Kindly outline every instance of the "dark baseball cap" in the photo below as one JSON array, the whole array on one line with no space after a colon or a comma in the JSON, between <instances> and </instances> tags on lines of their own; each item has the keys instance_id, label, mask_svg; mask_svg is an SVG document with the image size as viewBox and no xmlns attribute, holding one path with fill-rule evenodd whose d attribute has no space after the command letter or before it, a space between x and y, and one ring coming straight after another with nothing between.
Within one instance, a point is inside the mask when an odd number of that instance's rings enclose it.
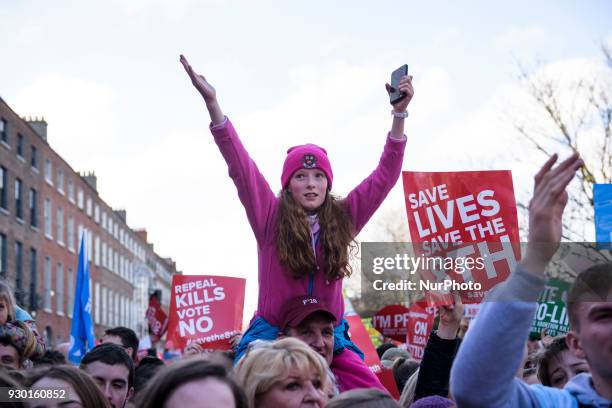
<instances>
[{"instance_id":1,"label":"dark baseball cap","mask_svg":"<svg viewBox=\"0 0 612 408\"><path fill-rule=\"evenodd\" d=\"M284 313L281 316L280 328L283 330L289 327L298 327L307 317L316 312L320 312L329 316L332 322L337 320L333 313L330 312L326 304L321 300L315 297L309 296L301 296L288 300L283 306Z\"/></svg>"}]
</instances>

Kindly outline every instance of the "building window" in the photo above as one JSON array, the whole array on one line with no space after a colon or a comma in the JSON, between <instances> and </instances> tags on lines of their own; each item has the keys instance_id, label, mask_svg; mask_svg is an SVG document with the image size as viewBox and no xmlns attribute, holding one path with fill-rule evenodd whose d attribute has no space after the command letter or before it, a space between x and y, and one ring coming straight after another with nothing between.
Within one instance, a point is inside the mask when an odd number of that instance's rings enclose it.
<instances>
[{"instance_id":1,"label":"building window","mask_svg":"<svg viewBox=\"0 0 612 408\"><path fill-rule=\"evenodd\" d=\"M37 252L35 248L30 248L30 281L29 296L30 294L29 303L29 307L31 310L35 310L38 308L37 301Z\"/></svg>"},{"instance_id":2,"label":"building window","mask_svg":"<svg viewBox=\"0 0 612 408\"><path fill-rule=\"evenodd\" d=\"M119 299L119 295L116 291L115 293L114 306L114 314L115 312L114 320L114 324L116 325L120 325L119 315L120 307Z\"/></svg>"},{"instance_id":3,"label":"building window","mask_svg":"<svg viewBox=\"0 0 612 408\"><path fill-rule=\"evenodd\" d=\"M9 145L8 125L7 121L4 118L0 119L0 140L5 143Z\"/></svg>"},{"instance_id":4,"label":"building window","mask_svg":"<svg viewBox=\"0 0 612 408\"><path fill-rule=\"evenodd\" d=\"M44 206L43 210L44 214L44 228L45 234L48 238L52 238L52 230L51 209L51 203L49 199L48 198L44 200Z\"/></svg>"},{"instance_id":5,"label":"building window","mask_svg":"<svg viewBox=\"0 0 612 408\"><path fill-rule=\"evenodd\" d=\"M44 287L45 289L43 301L43 305L44 309L50 312L51 310L51 282L52 278L51 261L50 257L45 257L44 272Z\"/></svg>"},{"instance_id":6,"label":"building window","mask_svg":"<svg viewBox=\"0 0 612 408\"><path fill-rule=\"evenodd\" d=\"M22 182L19 178L15 178L15 199L16 217L19 219L23 219L22 190Z\"/></svg>"},{"instance_id":7,"label":"building window","mask_svg":"<svg viewBox=\"0 0 612 408\"><path fill-rule=\"evenodd\" d=\"M107 219L106 214L103 210L102 212L101 217L101 225L104 230L106 230Z\"/></svg>"},{"instance_id":8,"label":"building window","mask_svg":"<svg viewBox=\"0 0 612 408\"><path fill-rule=\"evenodd\" d=\"M90 217L93 215L92 210L92 201L91 197L88 197L86 201L86 214Z\"/></svg>"},{"instance_id":9,"label":"building window","mask_svg":"<svg viewBox=\"0 0 612 408\"><path fill-rule=\"evenodd\" d=\"M30 220L30 224L33 228L38 226L37 219L37 192L35 189L31 188L29 194L29 200Z\"/></svg>"},{"instance_id":10,"label":"building window","mask_svg":"<svg viewBox=\"0 0 612 408\"><path fill-rule=\"evenodd\" d=\"M75 248L74 224L74 218L70 215L68 216L67 225L67 239L68 249L74 252Z\"/></svg>"},{"instance_id":11,"label":"building window","mask_svg":"<svg viewBox=\"0 0 612 408\"><path fill-rule=\"evenodd\" d=\"M64 176L63 169L59 168L57 170L57 174L56 179L58 193L59 191L63 196L64 192Z\"/></svg>"},{"instance_id":12,"label":"building window","mask_svg":"<svg viewBox=\"0 0 612 408\"><path fill-rule=\"evenodd\" d=\"M79 252L81 249L81 241L83 233L83 227L80 223L77 228L77 245ZM86 246L86 243L85 244Z\"/></svg>"},{"instance_id":13,"label":"building window","mask_svg":"<svg viewBox=\"0 0 612 408\"><path fill-rule=\"evenodd\" d=\"M71 178L67 178L67 194L68 200L74 204L75 201L74 196L74 186L73 182Z\"/></svg>"},{"instance_id":14,"label":"building window","mask_svg":"<svg viewBox=\"0 0 612 408\"><path fill-rule=\"evenodd\" d=\"M95 238L94 251L94 262L96 266L99 266L100 264L100 239L97 235Z\"/></svg>"},{"instance_id":15,"label":"building window","mask_svg":"<svg viewBox=\"0 0 612 408\"><path fill-rule=\"evenodd\" d=\"M30 162L32 168L37 169L38 169L38 160L37 153L38 155L37 148L33 145L31 145L31 149Z\"/></svg>"},{"instance_id":16,"label":"building window","mask_svg":"<svg viewBox=\"0 0 612 408\"><path fill-rule=\"evenodd\" d=\"M17 135L17 144L16 153L19 158L23 159L24 157L24 151L23 153L24 147L24 141L23 134L22 136L19 132Z\"/></svg>"},{"instance_id":17,"label":"building window","mask_svg":"<svg viewBox=\"0 0 612 408\"><path fill-rule=\"evenodd\" d=\"M94 221L99 224L100 222L100 208L98 204L95 204L94 211Z\"/></svg>"},{"instance_id":18,"label":"building window","mask_svg":"<svg viewBox=\"0 0 612 408\"><path fill-rule=\"evenodd\" d=\"M23 305L23 301L22 297L23 291L23 281L24 283L23 274L23 247L21 242L15 240L15 268L16 274L15 287L15 291L17 303Z\"/></svg>"},{"instance_id":19,"label":"building window","mask_svg":"<svg viewBox=\"0 0 612 408\"><path fill-rule=\"evenodd\" d=\"M7 205L7 195L8 176L6 168L2 167L0 167L0 207L6 210L8 210Z\"/></svg>"},{"instance_id":20,"label":"building window","mask_svg":"<svg viewBox=\"0 0 612 408\"><path fill-rule=\"evenodd\" d=\"M101 321L102 325L107 325L108 321L107 317L108 315L107 291L106 287L102 286L101 305Z\"/></svg>"},{"instance_id":21,"label":"building window","mask_svg":"<svg viewBox=\"0 0 612 408\"><path fill-rule=\"evenodd\" d=\"M100 295L100 284L97 282L95 282L94 287L95 292L94 313L94 322L97 324L101 323L100 322L100 311L101 307L100 300L101 302Z\"/></svg>"},{"instance_id":22,"label":"building window","mask_svg":"<svg viewBox=\"0 0 612 408\"><path fill-rule=\"evenodd\" d=\"M84 194L82 189L80 188L79 187L77 194L77 204L78 208L82 210L84 207Z\"/></svg>"},{"instance_id":23,"label":"building window","mask_svg":"<svg viewBox=\"0 0 612 408\"><path fill-rule=\"evenodd\" d=\"M108 253L107 268L108 269L112 271L113 271L113 248L109 245L108 249Z\"/></svg>"},{"instance_id":24,"label":"building window","mask_svg":"<svg viewBox=\"0 0 612 408\"><path fill-rule=\"evenodd\" d=\"M50 159L46 159L45 161L44 176L47 183L51 185L53 184L52 177L52 164Z\"/></svg>"},{"instance_id":25,"label":"building window","mask_svg":"<svg viewBox=\"0 0 612 408\"><path fill-rule=\"evenodd\" d=\"M106 242L102 241L101 259L101 263L103 267L107 267L107 247Z\"/></svg>"},{"instance_id":26,"label":"building window","mask_svg":"<svg viewBox=\"0 0 612 408\"><path fill-rule=\"evenodd\" d=\"M57 241L60 245L64 245L64 216L63 209L62 207L58 207L56 211L56 225L57 233L56 235Z\"/></svg>"},{"instance_id":27,"label":"building window","mask_svg":"<svg viewBox=\"0 0 612 408\"><path fill-rule=\"evenodd\" d=\"M6 277L7 273L7 239L5 234L0 233L0 274L2 277Z\"/></svg>"},{"instance_id":28,"label":"building window","mask_svg":"<svg viewBox=\"0 0 612 408\"><path fill-rule=\"evenodd\" d=\"M74 289L75 285L74 278L74 273L72 269L73 268L67 268L68 290L68 297L67 316L70 317L74 316L73 315L74 301Z\"/></svg>"},{"instance_id":29,"label":"building window","mask_svg":"<svg viewBox=\"0 0 612 408\"><path fill-rule=\"evenodd\" d=\"M64 307L64 285L63 268L63 264L60 262L58 262L56 272L56 310L57 314L62 315L64 314L63 305Z\"/></svg>"},{"instance_id":30,"label":"building window","mask_svg":"<svg viewBox=\"0 0 612 408\"><path fill-rule=\"evenodd\" d=\"M114 272L117 274L119 274L119 256L118 252L115 251L113 255L114 255Z\"/></svg>"}]
</instances>

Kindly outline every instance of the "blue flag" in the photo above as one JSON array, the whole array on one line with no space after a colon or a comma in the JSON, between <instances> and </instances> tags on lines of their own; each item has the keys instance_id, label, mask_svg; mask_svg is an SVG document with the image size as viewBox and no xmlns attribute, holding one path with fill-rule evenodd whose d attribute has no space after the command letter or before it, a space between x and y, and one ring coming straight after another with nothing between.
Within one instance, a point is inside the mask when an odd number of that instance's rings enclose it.
<instances>
[{"instance_id":1,"label":"blue flag","mask_svg":"<svg viewBox=\"0 0 612 408\"><path fill-rule=\"evenodd\" d=\"M70 348L68 354L69 361L74 364L78 365L85 353L94 347L94 331L91 313L91 300L89 290L90 275L89 272L89 258L87 253L86 236L84 231L81 237L78 265L77 280L74 299L73 317L72 322L70 341Z\"/></svg>"},{"instance_id":2,"label":"blue flag","mask_svg":"<svg viewBox=\"0 0 612 408\"><path fill-rule=\"evenodd\" d=\"M612 249L612 184L594 184L593 189L595 216L596 239L599 248L605 248Z\"/></svg>"}]
</instances>

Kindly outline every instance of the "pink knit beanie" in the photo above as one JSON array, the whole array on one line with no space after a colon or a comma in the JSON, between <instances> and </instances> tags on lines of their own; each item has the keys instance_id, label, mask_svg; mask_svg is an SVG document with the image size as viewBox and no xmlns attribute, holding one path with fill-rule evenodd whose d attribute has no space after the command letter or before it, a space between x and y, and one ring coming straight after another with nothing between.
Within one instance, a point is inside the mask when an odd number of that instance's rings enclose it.
<instances>
[{"instance_id":1,"label":"pink knit beanie","mask_svg":"<svg viewBox=\"0 0 612 408\"><path fill-rule=\"evenodd\" d=\"M306 144L289 148L287 152L287 156L284 163L281 177L281 181L283 189L287 187L292 176L298 169L319 169L326 175L328 184L328 189L331 190L333 178L333 174L326 150L314 144Z\"/></svg>"}]
</instances>

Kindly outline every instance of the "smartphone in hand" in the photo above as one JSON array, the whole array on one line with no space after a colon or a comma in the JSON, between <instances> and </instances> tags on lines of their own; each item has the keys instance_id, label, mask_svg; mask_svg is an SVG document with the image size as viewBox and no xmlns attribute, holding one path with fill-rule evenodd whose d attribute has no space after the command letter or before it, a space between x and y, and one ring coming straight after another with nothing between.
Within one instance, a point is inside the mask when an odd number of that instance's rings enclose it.
<instances>
[{"instance_id":1,"label":"smartphone in hand","mask_svg":"<svg viewBox=\"0 0 612 408\"><path fill-rule=\"evenodd\" d=\"M399 68L394 71L391 76L391 81L390 86L391 84L392 89L390 93L390 103L393 105L401 100L406 97L406 94L399 91L399 85L400 81L403 77L408 75L408 65L404 64Z\"/></svg>"}]
</instances>

